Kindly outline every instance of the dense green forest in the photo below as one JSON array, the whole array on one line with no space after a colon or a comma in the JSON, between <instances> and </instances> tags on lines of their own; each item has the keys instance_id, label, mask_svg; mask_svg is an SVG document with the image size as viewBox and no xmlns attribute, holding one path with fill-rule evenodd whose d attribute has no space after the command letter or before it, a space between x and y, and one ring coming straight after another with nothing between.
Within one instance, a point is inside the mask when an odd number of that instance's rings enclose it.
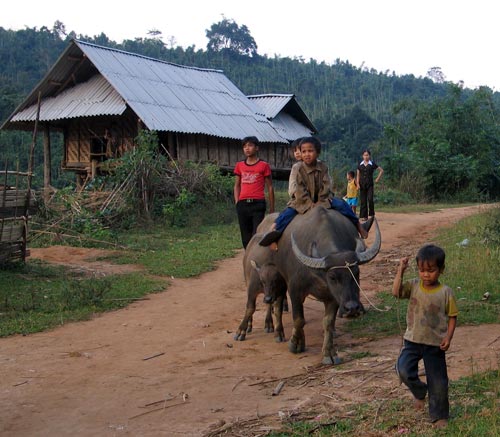
<instances>
[{"instance_id":1,"label":"dense green forest","mask_svg":"<svg viewBox=\"0 0 500 437\"><path fill-rule=\"evenodd\" d=\"M0 28L0 121L4 121L44 75L73 38L141 54L179 64L221 69L245 94L278 93L293 93L319 131L319 137L326 145L323 157L334 170L337 178L343 177L345 170L354 168L363 148L371 147L375 160L386 169L387 182L393 189L408 193L417 200L457 199L491 199L500 197L500 95L487 87L472 90L445 81L438 70L424 79L411 75L399 76L393 73L357 67L339 59L332 64L299 58L261 56L248 28L225 18L206 31L208 44L206 50L176 46L174 37L166 44L158 31L151 31L148 37L116 42L109 39L104 33L91 37L66 31L64 23L56 22L53 27L31 28L16 31ZM25 168L31 136L26 133L0 132L1 161L18 162ZM59 172L55 155L54 179L60 187L70 180ZM39 147L35 162L41 163Z\"/></svg>"}]
</instances>

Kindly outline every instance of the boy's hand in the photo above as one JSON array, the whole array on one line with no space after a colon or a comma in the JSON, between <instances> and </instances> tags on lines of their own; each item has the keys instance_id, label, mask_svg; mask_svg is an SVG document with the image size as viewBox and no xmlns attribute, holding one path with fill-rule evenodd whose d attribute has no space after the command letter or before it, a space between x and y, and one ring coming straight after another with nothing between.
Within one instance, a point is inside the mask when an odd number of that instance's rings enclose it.
<instances>
[{"instance_id":1,"label":"boy's hand","mask_svg":"<svg viewBox=\"0 0 500 437\"><path fill-rule=\"evenodd\" d=\"M399 266L401 270L401 272L404 272L408 266L409 259L408 257L404 257L400 259L400 263Z\"/></svg>"},{"instance_id":2,"label":"boy's hand","mask_svg":"<svg viewBox=\"0 0 500 437\"><path fill-rule=\"evenodd\" d=\"M440 345L440 349L444 351L447 351L449 349L451 342L451 340L447 337L445 337L441 343Z\"/></svg>"},{"instance_id":3,"label":"boy's hand","mask_svg":"<svg viewBox=\"0 0 500 437\"><path fill-rule=\"evenodd\" d=\"M402 286L402 280L404 272L408 266L408 261L409 261L408 257L404 257L400 259L400 260L397 272L394 281L392 291L392 295L398 298L402 297L401 296Z\"/></svg>"}]
</instances>

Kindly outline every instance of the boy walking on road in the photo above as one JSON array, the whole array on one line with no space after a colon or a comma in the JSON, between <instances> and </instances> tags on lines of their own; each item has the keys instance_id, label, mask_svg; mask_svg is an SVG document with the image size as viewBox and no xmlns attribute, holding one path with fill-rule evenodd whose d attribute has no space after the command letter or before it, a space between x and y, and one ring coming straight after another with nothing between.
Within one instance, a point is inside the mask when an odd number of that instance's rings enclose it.
<instances>
[{"instance_id":1,"label":"boy walking on road","mask_svg":"<svg viewBox=\"0 0 500 437\"><path fill-rule=\"evenodd\" d=\"M409 299L407 314L407 327L404 337L404 346L397 361L396 370L401 380L411 391L415 399L415 409L423 410L427 393L429 398L429 412L431 420L436 427L446 427L449 416L448 379L445 353L449 348L454 334L458 312L455 298L451 288L439 282L439 276L443 273L445 266L445 253L441 248L434 245L426 245L419 250L416 257L419 277L403 283L402 278L408 264L408 258L402 258L394 281L392 293L396 297ZM427 383L420 380L418 374L418 363L422 358L424 362Z\"/></svg>"}]
</instances>

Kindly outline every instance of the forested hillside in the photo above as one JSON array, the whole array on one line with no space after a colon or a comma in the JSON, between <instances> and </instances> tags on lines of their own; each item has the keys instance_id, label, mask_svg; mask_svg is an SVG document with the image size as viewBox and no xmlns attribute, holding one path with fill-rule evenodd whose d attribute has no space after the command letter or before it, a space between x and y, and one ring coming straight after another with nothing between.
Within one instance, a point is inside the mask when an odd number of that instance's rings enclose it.
<instances>
[{"instance_id":1,"label":"forested hillside","mask_svg":"<svg viewBox=\"0 0 500 437\"><path fill-rule=\"evenodd\" d=\"M324 159L341 174L357 162L362 148L371 147L377 160L391 171L386 173L395 188L411 190L413 195L430 199L455 195L459 191L473 197L481 193L486 197L497 197L500 190L499 160L500 144L499 116L500 96L486 87L470 91L449 83L438 83L430 78L417 78L412 75L403 76L356 67L346 61L338 60L332 65L311 60L260 56L255 42L246 27L225 19L207 31L207 50L177 47L172 38L169 44L163 42L158 32L151 32L149 37L118 42L112 41L103 33L93 37L67 32L63 24L57 21L52 28L28 28L17 31L0 28L0 121L4 121L27 94L46 73L74 36L83 40L181 64L221 69L245 94L278 93L293 93L318 129L320 138L326 145ZM0 150L3 159L26 161L30 137L26 134L0 132ZM59 173L54 169L56 179Z\"/></svg>"}]
</instances>

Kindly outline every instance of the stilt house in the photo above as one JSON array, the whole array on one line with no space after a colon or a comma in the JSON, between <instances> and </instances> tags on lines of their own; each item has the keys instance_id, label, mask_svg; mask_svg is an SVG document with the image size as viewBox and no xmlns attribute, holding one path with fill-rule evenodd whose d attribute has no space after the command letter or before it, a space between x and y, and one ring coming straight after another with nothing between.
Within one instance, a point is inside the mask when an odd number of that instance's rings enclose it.
<instances>
[{"instance_id":1,"label":"stilt house","mask_svg":"<svg viewBox=\"0 0 500 437\"><path fill-rule=\"evenodd\" d=\"M135 145L135 140L140 129L157 130L161 145L173 159L216 163L221 169L232 170L237 161L242 159L241 138L254 134L261 142L260 157L270 163L275 177L286 178L292 163L287 145L296 138L316 133L316 129L301 109L293 95L267 95L247 97L219 70L182 66L122 51L73 40L43 79L3 124L2 129L17 129L32 130L37 115L37 100L40 92L41 98L39 122L44 132L44 183L47 188L50 184L51 146L50 132L60 132L63 136L64 152L62 169L76 173L80 181L93 176L100 172L106 160L120 156Z\"/></svg>"}]
</instances>

